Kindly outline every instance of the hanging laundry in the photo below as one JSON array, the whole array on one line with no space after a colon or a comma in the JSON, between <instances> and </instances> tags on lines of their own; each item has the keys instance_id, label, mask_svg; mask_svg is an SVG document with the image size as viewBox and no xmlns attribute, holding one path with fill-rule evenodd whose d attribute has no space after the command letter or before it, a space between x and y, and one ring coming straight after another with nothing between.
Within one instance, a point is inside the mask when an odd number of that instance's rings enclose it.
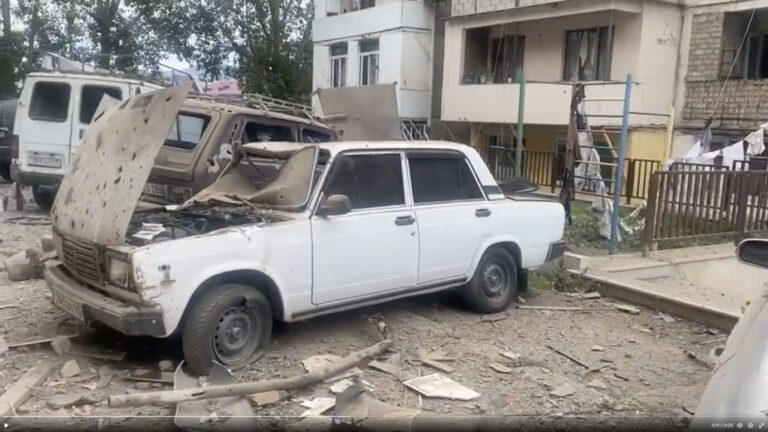
<instances>
[{"instance_id":1,"label":"hanging laundry","mask_svg":"<svg viewBox=\"0 0 768 432\"><path fill-rule=\"evenodd\" d=\"M748 143L748 147L746 151L746 155L758 155L762 154L765 150L764 136L765 132L768 127L768 123L763 125L756 131L747 136L744 140Z\"/></svg>"},{"instance_id":2,"label":"hanging laundry","mask_svg":"<svg viewBox=\"0 0 768 432\"><path fill-rule=\"evenodd\" d=\"M721 150L721 153L723 157L723 165L729 169L733 167L733 160L744 160L745 155L744 148L744 141L740 141Z\"/></svg>"}]
</instances>

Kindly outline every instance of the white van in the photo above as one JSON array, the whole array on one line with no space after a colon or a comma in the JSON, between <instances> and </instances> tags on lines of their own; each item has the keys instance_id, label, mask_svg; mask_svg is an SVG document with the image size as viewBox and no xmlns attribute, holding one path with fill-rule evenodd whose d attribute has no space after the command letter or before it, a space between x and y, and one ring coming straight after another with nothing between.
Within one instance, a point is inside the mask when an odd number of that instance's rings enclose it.
<instances>
[{"instance_id":1,"label":"white van","mask_svg":"<svg viewBox=\"0 0 768 432\"><path fill-rule=\"evenodd\" d=\"M50 209L56 191L90 123L96 109L104 94L122 100L136 94L163 88L162 86L137 79L91 73L34 72L26 76L18 104L13 130L17 137L18 149L12 149L12 156L16 161L18 171L16 178L19 183L32 186L35 202L43 209Z\"/></svg>"}]
</instances>

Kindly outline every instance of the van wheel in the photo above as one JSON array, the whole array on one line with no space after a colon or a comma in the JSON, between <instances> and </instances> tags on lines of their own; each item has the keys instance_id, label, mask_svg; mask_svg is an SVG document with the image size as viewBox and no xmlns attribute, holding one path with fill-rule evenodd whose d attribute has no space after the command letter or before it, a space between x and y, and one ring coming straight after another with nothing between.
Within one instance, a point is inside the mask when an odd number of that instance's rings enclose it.
<instances>
[{"instance_id":1,"label":"van wheel","mask_svg":"<svg viewBox=\"0 0 768 432\"><path fill-rule=\"evenodd\" d=\"M198 375L208 375L214 360L230 369L241 368L262 357L265 353L271 336L272 322L272 312L269 301L261 292L249 286L237 284L224 284L207 289L187 310L182 335L182 346L186 365L191 373Z\"/></svg>"},{"instance_id":2,"label":"van wheel","mask_svg":"<svg viewBox=\"0 0 768 432\"><path fill-rule=\"evenodd\" d=\"M497 313L506 309L518 291L518 270L514 257L508 252L501 248L491 248L483 255L472 279L462 288L461 293L466 304L473 310L479 313Z\"/></svg>"},{"instance_id":3,"label":"van wheel","mask_svg":"<svg viewBox=\"0 0 768 432\"><path fill-rule=\"evenodd\" d=\"M0 177L9 182L12 181L10 173L10 164L8 163L0 163Z\"/></svg>"},{"instance_id":4,"label":"van wheel","mask_svg":"<svg viewBox=\"0 0 768 432\"><path fill-rule=\"evenodd\" d=\"M50 211L55 197L55 194L47 192L41 190L37 184L32 186L33 197L36 204L40 209L46 211Z\"/></svg>"}]
</instances>

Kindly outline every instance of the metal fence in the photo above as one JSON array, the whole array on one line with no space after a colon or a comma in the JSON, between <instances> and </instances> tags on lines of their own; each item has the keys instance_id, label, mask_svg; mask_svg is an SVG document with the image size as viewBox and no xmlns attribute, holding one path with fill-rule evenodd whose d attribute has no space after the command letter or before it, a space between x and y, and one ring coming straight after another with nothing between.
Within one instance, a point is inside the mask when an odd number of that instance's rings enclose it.
<instances>
[{"instance_id":1,"label":"metal fence","mask_svg":"<svg viewBox=\"0 0 768 432\"><path fill-rule=\"evenodd\" d=\"M560 181L564 166L563 161L564 155L550 152L524 151L522 163L523 177L530 182L540 186L549 187L553 193L556 188L561 186ZM625 181L622 188L622 195L630 205L633 199L646 199L648 195L651 175L659 169L661 164L658 160L640 159L625 159L624 174ZM479 151L496 179L502 181L510 179L514 173L514 149L493 146ZM602 174L609 194L613 194L614 184L615 161L607 160ZM578 192L588 194L595 193L594 189L588 189Z\"/></svg>"},{"instance_id":2,"label":"metal fence","mask_svg":"<svg viewBox=\"0 0 768 432\"><path fill-rule=\"evenodd\" d=\"M646 217L645 254L660 241L690 239L715 236L725 236L739 238L751 234L768 232L768 171L738 171L709 169L692 171L659 171L652 175Z\"/></svg>"}]
</instances>

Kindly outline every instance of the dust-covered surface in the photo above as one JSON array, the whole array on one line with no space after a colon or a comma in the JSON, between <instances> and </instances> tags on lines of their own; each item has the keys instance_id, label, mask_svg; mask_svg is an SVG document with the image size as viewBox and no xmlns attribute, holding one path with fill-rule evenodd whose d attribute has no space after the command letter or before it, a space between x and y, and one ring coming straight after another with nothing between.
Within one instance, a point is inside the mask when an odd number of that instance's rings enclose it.
<instances>
[{"instance_id":1,"label":"dust-covered surface","mask_svg":"<svg viewBox=\"0 0 768 432\"><path fill-rule=\"evenodd\" d=\"M239 381L290 377L304 372L301 361L309 356L326 353L342 356L380 341L382 337L377 321L386 323L386 333L403 359L402 373L405 379L437 372L418 362L419 350L443 350L442 356L457 358L441 362L455 369L448 377L481 394L471 402L429 399L407 389L392 375L363 366L362 380L370 385L372 395L387 404L449 415L510 415L540 425L589 424L599 421L606 427L635 421L645 425L682 428L709 378L710 370L686 357L685 349L704 359L715 344L699 345L725 336L702 326L642 309L638 316L615 310L592 312L509 309L507 317L487 319L464 310L452 294L447 293L324 317L306 322L276 325L270 352L250 368L234 372ZM0 385L3 392L36 363L52 358L60 362L26 402L13 408L19 416L172 416L173 407L109 408L106 403L106 396L171 388L168 384L131 382L125 379L135 369L157 370L159 361L169 359L177 365L181 358L180 343L146 338L130 338L105 329L86 329L52 306L44 281L9 283L4 271L0 273L0 333L8 344L63 334L81 333L72 342L104 352L126 352L126 360L118 361L56 355L49 343L11 349L0 356ZM26 221L39 222L42 216L31 204L26 213L2 212L0 219L23 216L0 224L0 256L4 257L37 244L39 237L50 230L50 226L17 224ZM297 416L306 410L299 402L318 397L333 397L328 384L318 384L292 393L287 400L253 410L259 416ZM553 305L605 309L609 299L587 300L549 291L528 293L525 306ZM63 425L62 421L78 421L81 425L142 426L131 418L36 419L36 425ZM76 359L81 372L69 378L61 377L60 368L70 358ZM82 394L86 400L75 403L79 406L55 406L66 395ZM599 371L590 372L547 346L567 354ZM171 417L151 418L154 427L171 427ZM10 426L30 425L30 419L10 418ZM512 370L501 374L489 366L495 362ZM0 194L8 194L8 184L0 185ZM499 350L516 356L503 357Z\"/></svg>"}]
</instances>

